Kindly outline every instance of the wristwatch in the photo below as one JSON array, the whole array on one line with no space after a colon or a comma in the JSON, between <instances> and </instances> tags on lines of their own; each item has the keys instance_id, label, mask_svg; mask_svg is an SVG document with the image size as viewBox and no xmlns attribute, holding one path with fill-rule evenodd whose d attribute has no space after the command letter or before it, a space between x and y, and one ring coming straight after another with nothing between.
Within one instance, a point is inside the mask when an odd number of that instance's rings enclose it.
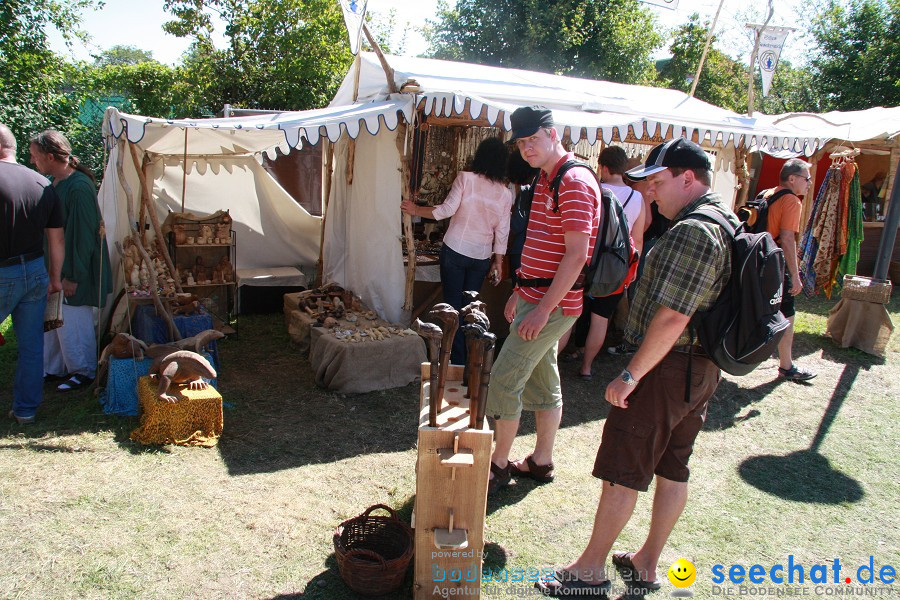
<instances>
[{"instance_id":1,"label":"wristwatch","mask_svg":"<svg viewBox=\"0 0 900 600\"><path fill-rule=\"evenodd\" d=\"M630 372L626 369L624 369L620 376L620 378L625 384L633 387L638 385L639 380L634 378Z\"/></svg>"}]
</instances>

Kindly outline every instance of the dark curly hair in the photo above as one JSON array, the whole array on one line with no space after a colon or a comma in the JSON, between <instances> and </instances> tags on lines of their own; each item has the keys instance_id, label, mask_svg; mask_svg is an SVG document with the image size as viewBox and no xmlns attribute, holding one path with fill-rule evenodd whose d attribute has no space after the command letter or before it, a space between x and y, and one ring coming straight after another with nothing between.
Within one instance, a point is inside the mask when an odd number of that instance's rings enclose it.
<instances>
[{"instance_id":1,"label":"dark curly hair","mask_svg":"<svg viewBox=\"0 0 900 600\"><path fill-rule=\"evenodd\" d=\"M521 156L520 151L515 151L510 153L507 165L507 178L512 184L525 185L532 183L540 169L530 166Z\"/></svg>"},{"instance_id":2,"label":"dark curly hair","mask_svg":"<svg viewBox=\"0 0 900 600\"><path fill-rule=\"evenodd\" d=\"M506 175L506 168L509 151L508 147L497 137L489 137L482 141L477 148L472 163L471 169L474 173L482 175L492 181L500 183L503 183Z\"/></svg>"}]
</instances>

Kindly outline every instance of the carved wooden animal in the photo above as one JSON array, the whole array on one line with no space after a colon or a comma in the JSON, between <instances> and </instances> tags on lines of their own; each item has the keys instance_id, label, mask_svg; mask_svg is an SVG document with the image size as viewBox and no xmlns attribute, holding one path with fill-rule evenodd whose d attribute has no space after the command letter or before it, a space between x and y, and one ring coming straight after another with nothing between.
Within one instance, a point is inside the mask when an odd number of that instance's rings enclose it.
<instances>
[{"instance_id":1,"label":"carved wooden animal","mask_svg":"<svg viewBox=\"0 0 900 600\"><path fill-rule=\"evenodd\" d=\"M188 384L190 389L195 390L204 389L209 385L202 378L213 379L217 377L216 371L204 357L194 352L180 350L165 355L156 359L150 369L150 375L158 377L159 381L157 392L157 399L168 402L176 402L177 398L167 393L171 384Z\"/></svg>"},{"instance_id":2,"label":"carved wooden animal","mask_svg":"<svg viewBox=\"0 0 900 600\"><path fill-rule=\"evenodd\" d=\"M98 373L96 380L99 384L107 374L110 356L118 358L131 358L142 359L147 348L147 346L143 341L125 333L118 333L108 345L103 349L98 365Z\"/></svg>"}]
</instances>

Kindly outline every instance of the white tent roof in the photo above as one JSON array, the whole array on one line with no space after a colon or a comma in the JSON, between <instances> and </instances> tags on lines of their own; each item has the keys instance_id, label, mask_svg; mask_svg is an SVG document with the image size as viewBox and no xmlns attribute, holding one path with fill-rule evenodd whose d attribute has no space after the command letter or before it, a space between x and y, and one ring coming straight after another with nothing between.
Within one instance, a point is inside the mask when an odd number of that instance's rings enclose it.
<instances>
[{"instance_id":1,"label":"white tent roof","mask_svg":"<svg viewBox=\"0 0 900 600\"><path fill-rule=\"evenodd\" d=\"M516 107L537 104L552 108L557 125L569 127L573 142L581 139L582 133L592 142L599 138L609 141L617 127L623 135L630 124L639 138L646 127L646 135L653 136L659 125L662 135L672 126L674 135L690 136L697 132L701 140L707 137L709 142L776 150L787 148L797 151L814 151L826 141L814 128L784 129L768 118L748 117L707 103L675 90L567 77L529 71L421 58L387 56L387 61L394 70L397 89L413 82L418 85L418 104L429 115L463 114L468 104L468 116L478 117L486 106L488 122L510 129L509 115ZM389 97L385 75L374 53L360 53L359 59L349 71L330 106L335 107L354 104L353 90L358 86L357 102L377 102Z\"/></svg>"},{"instance_id":2,"label":"white tent roof","mask_svg":"<svg viewBox=\"0 0 900 600\"><path fill-rule=\"evenodd\" d=\"M857 142L872 140L892 141L900 132L900 107L876 107L859 111L835 111L823 113L788 113L773 115L754 114L754 118L783 130L799 135L807 135L814 130L821 137Z\"/></svg>"},{"instance_id":3,"label":"white tent roof","mask_svg":"<svg viewBox=\"0 0 900 600\"><path fill-rule=\"evenodd\" d=\"M122 113L111 107L107 109L102 130L109 146L126 131L129 141L136 144L143 150L154 154L182 156L185 152L185 139L189 156L206 155L238 155L266 153L274 160L276 148L287 154L291 148L301 146L304 142L314 146L324 136L334 143L345 133L355 140L363 128L374 135L383 125L391 130L396 129L401 114L410 120L412 113L412 99L403 98L312 110L226 118L204 119L160 119Z\"/></svg>"}]
</instances>

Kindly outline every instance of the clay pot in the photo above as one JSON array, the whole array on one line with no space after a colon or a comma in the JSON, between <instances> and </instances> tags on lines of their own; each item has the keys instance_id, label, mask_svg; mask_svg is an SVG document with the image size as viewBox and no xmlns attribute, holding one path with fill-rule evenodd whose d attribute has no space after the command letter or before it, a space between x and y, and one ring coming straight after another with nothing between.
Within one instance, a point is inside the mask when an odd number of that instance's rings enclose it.
<instances>
[{"instance_id":1,"label":"clay pot","mask_svg":"<svg viewBox=\"0 0 900 600\"><path fill-rule=\"evenodd\" d=\"M187 243L187 235L183 224L177 224L173 226L173 230L176 244L181 245Z\"/></svg>"}]
</instances>

